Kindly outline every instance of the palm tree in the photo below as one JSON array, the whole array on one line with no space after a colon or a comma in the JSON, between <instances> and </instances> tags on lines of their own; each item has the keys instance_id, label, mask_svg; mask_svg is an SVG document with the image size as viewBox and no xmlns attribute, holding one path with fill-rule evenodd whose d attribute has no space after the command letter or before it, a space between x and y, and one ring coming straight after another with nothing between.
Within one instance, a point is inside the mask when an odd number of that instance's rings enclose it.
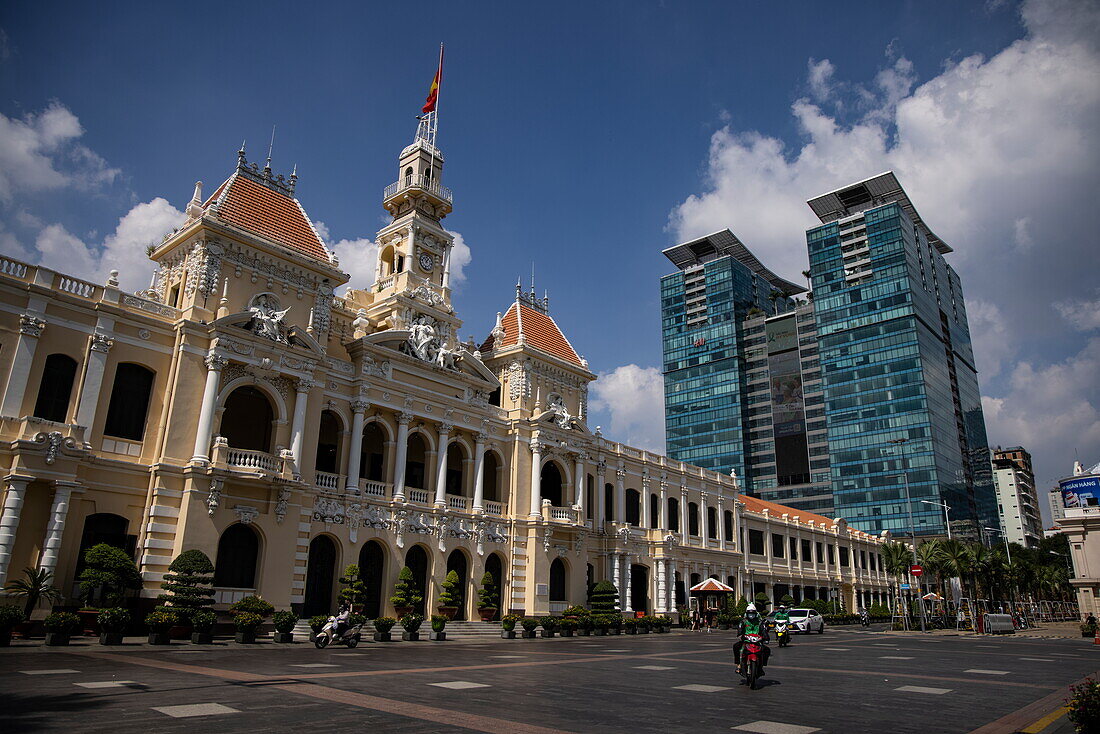
<instances>
[{"instance_id":1,"label":"palm tree","mask_svg":"<svg viewBox=\"0 0 1100 734\"><path fill-rule=\"evenodd\" d=\"M944 572L950 578L967 579L971 574L971 567L972 557L966 543L956 539L942 541L939 545L939 554L942 560Z\"/></svg>"},{"instance_id":2,"label":"palm tree","mask_svg":"<svg viewBox=\"0 0 1100 734\"><path fill-rule=\"evenodd\" d=\"M923 542L918 546L917 551L918 560L925 573L935 575L939 591L943 594L943 576L945 569L941 539L931 539Z\"/></svg>"},{"instance_id":3,"label":"palm tree","mask_svg":"<svg viewBox=\"0 0 1100 734\"><path fill-rule=\"evenodd\" d=\"M26 598L24 613L25 618L29 619L33 611L42 601L56 602L62 599L61 591L50 583L52 572L41 569L27 568L23 571L24 579L12 581L5 585L4 590L14 596Z\"/></svg>"},{"instance_id":4,"label":"palm tree","mask_svg":"<svg viewBox=\"0 0 1100 734\"><path fill-rule=\"evenodd\" d=\"M882 546L882 557L884 566L887 572L894 576L898 586L896 598L900 598L900 586L901 580L907 573L912 560L912 554L908 545L900 542L890 541Z\"/></svg>"}]
</instances>

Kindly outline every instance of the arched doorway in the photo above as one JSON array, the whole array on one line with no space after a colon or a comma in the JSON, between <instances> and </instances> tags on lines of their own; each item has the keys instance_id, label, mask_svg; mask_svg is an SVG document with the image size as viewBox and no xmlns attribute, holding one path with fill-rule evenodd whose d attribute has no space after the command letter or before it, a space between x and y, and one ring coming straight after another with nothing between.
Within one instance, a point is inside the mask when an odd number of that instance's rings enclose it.
<instances>
[{"instance_id":1,"label":"arched doorway","mask_svg":"<svg viewBox=\"0 0 1100 734\"><path fill-rule=\"evenodd\" d=\"M325 535L319 535L311 541L309 547L303 616L310 617L316 615L331 613L334 608L333 591L335 568L337 560L337 549L332 539Z\"/></svg>"},{"instance_id":2,"label":"arched doorway","mask_svg":"<svg viewBox=\"0 0 1100 734\"><path fill-rule=\"evenodd\" d=\"M458 577L458 583L455 589L461 597L454 620L459 621L464 621L468 618L467 611L469 604L468 592L469 584L468 564L466 556L461 550L456 549L448 555L447 566L447 575L454 571Z\"/></svg>"},{"instance_id":3,"label":"arched doorway","mask_svg":"<svg viewBox=\"0 0 1100 734\"><path fill-rule=\"evenodd\" d=\"M421 597L421 601L414 605L414 610L423 616L428 600L427 580L429 576L429 559L423 547L419 545L413 545L405 555L405 565L411 570L413 577L412 585Z\"/></svg>"},{"instance_id":4,"label":"arched doorway","mask_svg":"<svg viewBox=\"0 0 1100 734\"><path fill-rule=\"evenodd\" d=\"M110 513L94 513L85 519L74 578L78 577L85 565L84 558L85 551L92 546L102 543L125 550L132 558L136 547L136 536L127 534L128 526L128 520L124 517Z\"/></svg>"},{"instance_id":5,"label":"arched doorway","mask_svg":"<svg viewBox=\"0 0 1100 734\"><path fill-rule=\"evenodd\" d=\"M543 500L549 500L552 506L563 506L563 480L561 472L555 462L551 461L542 467L540 487Z\"/></svg>"},{"instance_id":6,"label":"arched doorway","mask_svg":"<svg viewBox=\"0 0 1100 734\"><path fill-rule=\"evenodd\" d=\"M377 423L373 421L364 427L361 449L360 477L373 481L381 482L385 481L385 448L386 438L384 433Z\"/></svg>"},{"instance_id":7,"label":"arched doorway","mask_svg":"<svg viewBox=\"0 0 1100 734\"><path fill-rule=\"evenodd\" d=\"M256 588L256 570L259 553L259 539L255 531L247 525L237 523L228 527L223 533L219 541L215 565L214 586L219 587L252 590Z\"/></svg>"},{"instance_id":8,"label":"arched doorway","mask_svg":"<svg viewBox=\"0 0 1100 734\"><path fill-rule=\"evenodd\" d=\"M498 621L506 612L504 600L506 599L505 592L503 585L503 564L501 558L498 554L494 553L486 559L485 570L489 574L493 580L493 584L497 592L496 604L497 610L492 621Z\"/></svg>"},{"instance_id":9,"label":"arched doorway","mask_svg":"<svg viewBox=\"0 0 1100 734\"><path fill-rule=\"evenodd\" d=\"M427 449L423 437L418 433L410 436L407 443L406 476L406 486L421 489L426 489L426 459Z\"/></svg>"},{"instance_id":10,"label":"arched doorway","mask_svg":"<svg viewBox=\"0 0 1100 734\"><path fill-rule=\"evenodd\" d=\"M379 542L372 540L364 544L359 555L360 577L365 587L364 614L369 618L374 619L382 614L385 550Z\"/></svg>"},{"instance_id":11,"label":"arched doorway","mask_svg":"<svg viewBox=\"0 0 1100 734\"><path fill-rule=\"evenodd\" d=\"M641 611L649 614L649 571L647 567L642 565L633 564L630 568L631 578L631 607L634 612Z\"/></svg>"},{"instance_id":12,"label":"arched doorway","mask_svg":"<svg viewBox=\"0 0 1100 734\"><path fill-rule=\"evenodd\" d=\"M340 461L339 450L342 427L340 419L334 411L325 410L321 413L318 431L317 452L315 463L315 470L334 474L339 472Z\"/></svg>"},{"instance_id":13,"label":"arched doorway","mask_svg":"<svg viewBox=\"0 0 1100 734\"><path fill-rule=\"evenodd\" d=\"M499 475L501 467L501 463L496 453L492 451L488 451L485 455L483 473L483 495L485 500L498 502L501 501L500 492L500 480Z\"/></svg>"},{"instance_id":14,"label":"arched doorway","mask_svg":"<svg viewBox=\"0 0 1100 734\"><path fill-rule=\"evenodd\" d=\"M552 613L562 611L568 603L568 594L567 571L564 563L561 558L556 558L551 564L549 578L549 598Z\"/></svg>"},{"instance_id":15,"label":"arched doorway","mask_svg":"<svg viewBox=\"0 0 1100 734\"><path fill-rule=\"evenodd\" d=\"M272 430L275 412L268 397L259 389L250 385L235 388L226 400L219 433L231 447L270 453L272 446Z\"/></svg>"}]
</instances>

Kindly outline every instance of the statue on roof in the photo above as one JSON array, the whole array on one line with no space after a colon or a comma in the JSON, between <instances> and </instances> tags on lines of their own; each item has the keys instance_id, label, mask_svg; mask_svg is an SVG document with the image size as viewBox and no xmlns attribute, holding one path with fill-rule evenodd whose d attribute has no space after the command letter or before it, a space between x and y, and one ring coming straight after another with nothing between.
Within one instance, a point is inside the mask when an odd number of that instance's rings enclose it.
<instances>
[{"instance_id":1,"label":"statue on roof","mask_svg":"<svg viewBox=\"0 0 1100 734\"><path fill-rule=\"evenodd\" d=\"M280 343L288 343L284 320L289 308L280 311L276 310L279 304L275 302L266 294L260 294L253 302L249 309L252 319L250 327L254 333Z\"/></svg>"}]
</instances>

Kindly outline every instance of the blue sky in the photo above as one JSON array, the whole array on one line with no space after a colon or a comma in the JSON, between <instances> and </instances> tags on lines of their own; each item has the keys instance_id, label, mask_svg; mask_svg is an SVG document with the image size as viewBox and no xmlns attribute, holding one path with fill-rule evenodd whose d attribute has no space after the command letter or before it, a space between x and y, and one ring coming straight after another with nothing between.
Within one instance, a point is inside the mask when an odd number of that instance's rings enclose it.
<instances>
[{"instance_id":1,"label":"blue sky","mask_svg":"<svg viewBox=\"0 0 1100 734\"><path fill-rule=\"evenodd\" d=\"M117 266L132 289L143 287L150 271L142 251L186 204L196 178L213 187L229 174L242 138L252 159L263 159L272 124L277 126L273 167L286 173L298 163L300 200L314 219L323 222L350 273L372 273L370 239L382 223L381 190L396 177L395 155L411 138L441 40L448 43L439 133L457 209L445 222L471 250L455 303L469 333L484 336L534 262L538 289L550 290L553 316L603 379L595 392L596 421L624 440L652 446L661 443L657 278L671 269L659 251L682 238L729 226L769 265L796 281L805 259L804 229L814 223L804 199L893 167L933 229L959 251L954 259L969 298L993 441L1031 445L1043 480L1065 472L1076 448L1084 462L1100 460L1098 295L1095 289L1095 207L1085 191L1097 184L1096 3L1061 0L1028 2L666 3L370 3L19 3L0 12L0 249L92 277Z\"/></svg>"}]
</instances>

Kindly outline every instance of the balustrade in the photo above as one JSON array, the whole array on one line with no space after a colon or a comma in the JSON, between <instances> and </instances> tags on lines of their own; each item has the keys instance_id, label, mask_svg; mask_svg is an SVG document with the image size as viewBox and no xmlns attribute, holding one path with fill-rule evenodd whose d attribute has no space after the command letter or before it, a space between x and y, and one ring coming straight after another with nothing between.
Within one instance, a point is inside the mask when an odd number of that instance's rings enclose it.
<instances>
[{"instance_id":1,"label":"balustrade","mask_svg":"<svg viewBox=\"0 0 1100 734\"><path fill-rule=\"evenodd\" d=\"M92 298L95 296L98 286L88 282L75 279L62 275L58 274L56 285L56 289L86 298Z\"/></svg>"},{"instance_id":2,"label":"balustrade","mask_svg":"<svg viewBox=\"0 0 1100 734\"><path fill-rule=\"evenodd\" d=\"M280 473L282 458L264 452L228 447L226 454L226 462L229 467L239 469L260 470L275 473Z\"/></svg>"},{"instance_id":3,"label":"balustrade","mask_svg":"<svg viewBox=\"0 0 1100 734\"><path fill-rule=\"evenodd\" d=\"M423 489L407 488L407 496L410 502L422 504L429 504L430 498L428 491Z\"/></svg>"},{"instance_id":4,"label":"balustrade","mask_svg":"<svg viewBox=\"0 0 1100 734\"><path fill-rule=\"evenodd\" d=\"M361 490L364 495L380 497L388 497L390 494L390 485L380 482L371 480L361 479L359 484Z\"/></svg>"},{"instance_id":5,"label":"balustrade","mask_svg":"<svg viewBox=\"0 0 1100 734\"><path fill-rule=\"evenodd\" d=\"M315 483L318 488L335 491L339 491L343 489L342 479L342 475L319 471L315 472Z\"/></svg>"},{"instance_id":6,"label":"balustrade","mask_svg":"<svg viewBox=\"0 0 1100 734\"><path fill-rule=\"evenodd\" d=\"M504 507L502 503L493 501L485 501L484 506L484 510L485 514L497 516L503 516L504 512Z\"/></svg>"},{"instance_id":7,"label":"balustrade","mask_svg":"<svg viewBox=\"0 0 1100 734\"><path fill-rule=\"evenodd\" d=\"M446 495L448 509L466 511L468 508L469 501L467 497L452 495Z\"/></svg>"}]
</instances>

